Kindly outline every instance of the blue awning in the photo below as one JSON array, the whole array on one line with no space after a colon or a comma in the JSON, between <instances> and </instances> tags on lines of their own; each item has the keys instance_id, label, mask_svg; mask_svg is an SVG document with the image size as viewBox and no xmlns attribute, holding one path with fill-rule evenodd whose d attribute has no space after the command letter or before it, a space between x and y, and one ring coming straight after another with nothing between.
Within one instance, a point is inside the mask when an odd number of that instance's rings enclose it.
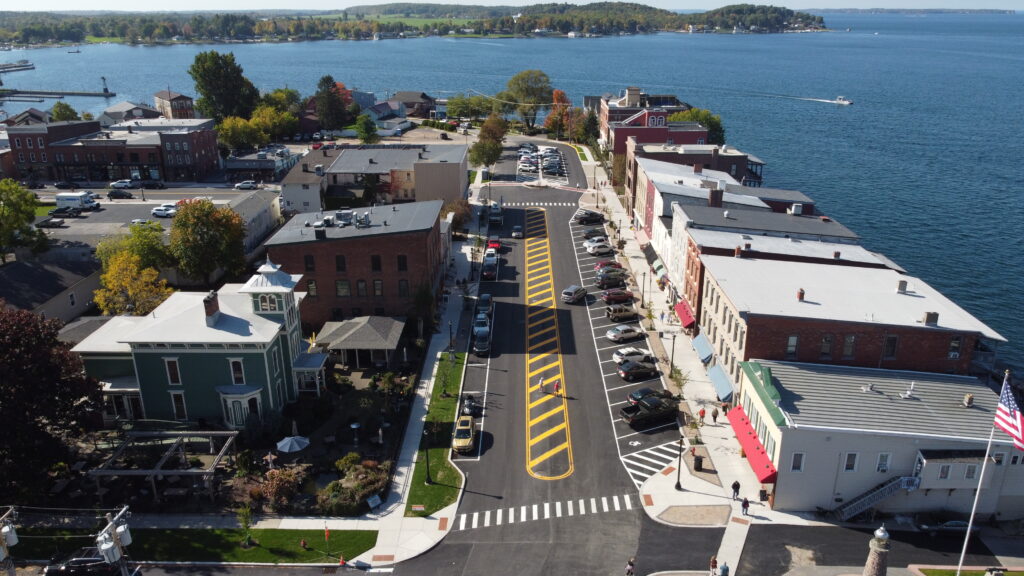
<instances>
[{"instance_id":1,"label":"blue awning","mask_svg":"<svg viewBox=\"0 0 1024 576\"><path fill-rule=\"evenodd\" d=\"M708 369L708 374L711 380L715 390L720 400L724 402L729 402L733 393L733 388L728 376L719 364Z\"/></svg>"},{"instance_id":2,"label":"blue awning","mask_svg":"<svg viewBox=\"0 0 1024 576\"><path fill-rule=\"evenodd\" d=\"M692 342L692 346L697 353L701 361L706 364L711 358L713 354L712 346L705 336L704 334L699 334Z\"/></svg>"}]
</instances>

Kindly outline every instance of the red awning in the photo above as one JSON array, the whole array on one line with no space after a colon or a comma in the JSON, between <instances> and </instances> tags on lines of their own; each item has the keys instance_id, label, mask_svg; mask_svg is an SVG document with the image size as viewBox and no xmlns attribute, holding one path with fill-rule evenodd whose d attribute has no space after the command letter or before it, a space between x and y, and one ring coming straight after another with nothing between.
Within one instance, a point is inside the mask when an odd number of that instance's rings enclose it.
<instances>
[{"instance_id":1,"label":"red awning","mask_svg":"<svg viewBox=\"0 0 1024 576\"><path fill-rule=\"evenodd\" d=\"M764 483L775 483L777 476L777 471L759 439L743 409L739 407L729 409L727 416L747 459L759 482Z\"/></svg>"},{"instance_id":2,"label":"red awning","mask_svg":"<svg viewBox=\"0 0 1024 576\"><path fill-rule=\"evenodd\" d=\"M681 300L674 308L676 314L684 328L688 328L695 324L695 318L689 305L685 300Z\"/></svg>"}]
</instances>

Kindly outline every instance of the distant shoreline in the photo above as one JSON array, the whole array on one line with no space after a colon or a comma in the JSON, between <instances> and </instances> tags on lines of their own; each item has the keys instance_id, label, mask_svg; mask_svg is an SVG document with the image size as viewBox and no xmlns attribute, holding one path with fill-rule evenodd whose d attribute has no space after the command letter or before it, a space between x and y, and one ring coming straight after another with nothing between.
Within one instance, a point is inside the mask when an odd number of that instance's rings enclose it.
<instances>
[{"instance_id":1,"label":"distant shoreline","mask_svg":"<svg viewBox=\"0 0 1024 576\"><path fill-rule=\"evenodd\" d=\"M806 12L817 14L998 14L1015 15L1017 11L1008 9L903 9L895 8L891 9L879 8L860 9L852 8L829 8L825 9L805 9Z\"/></svg>"}]
</instances>

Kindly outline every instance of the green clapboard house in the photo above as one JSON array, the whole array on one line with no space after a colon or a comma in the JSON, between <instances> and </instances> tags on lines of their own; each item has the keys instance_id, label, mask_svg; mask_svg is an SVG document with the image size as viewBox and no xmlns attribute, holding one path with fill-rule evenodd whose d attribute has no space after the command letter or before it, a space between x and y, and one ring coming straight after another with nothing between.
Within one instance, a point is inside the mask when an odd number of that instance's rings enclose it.
<instances>
[{"instance_id":1,"label":"green clapboard house","mask_svg":"<svg viewBox=\"0 0 1024 576\"><path fill-rule=\"evenodd\" d=\"M228 284L213 292L176 292L149 315L114 317L72 349L83 357L86 373L102 383L105 402L105 420L167 420L195 422L213 427L239 429L251 422L258 422L304 394L320 395L323 384L327 354L308 353L300 331L299 303L306 294L294 292L301 275L289 275L268 260L245 284Z\"/></svg>"}]
</instances>

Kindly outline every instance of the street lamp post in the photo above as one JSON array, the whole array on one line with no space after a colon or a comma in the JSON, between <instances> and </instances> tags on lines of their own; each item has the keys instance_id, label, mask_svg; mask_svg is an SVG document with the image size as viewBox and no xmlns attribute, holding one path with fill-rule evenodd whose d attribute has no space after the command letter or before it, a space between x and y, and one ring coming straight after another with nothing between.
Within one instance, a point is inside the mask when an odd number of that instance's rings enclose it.
<instances>
[{"instance_id":1,"label":"street lamp post","mask_svg":"<svg viewBox=\"0 0 1024 576\"><path fill-rule=\"evenodd\" d=\"M430 423L428 422L426 427L423 433L426 438L425 457L426 474L425 483L427 485L432 485L432 480L429 465L429 451L432 438L429 432Z\"/></svg>"},{"instance_id":2,"label":"street lamp post","mask_svg":"<svg viewBox=\"0 0 1024 576\"><path fill-rule=\"evenodd\" d=\"M681 436L679 440L678 460L677 467L677 480L675 486L675 490L679 491L683 491L681 483L681 462L683 453L684 443L684 438Z\"/></svg>"},{"instance_id":3,"label":"street lamp post","mask_svg":"<svg viewBox=\"0 0 1024 576\"><path fill-rule=\"evenodd\" d=\"M642 273L642 279L640 287L641 289L641 308L646 308L645 301L645 297L646 275L646 271Z\"/></svg>"},{"instance_id":4,"label":"street lamp post","mask_svg":"<svg viewBox=\"0 0 1024 576\"><path fill-rule=\"evenodd\" d=\"M452 321L450 320L448 321L449 335L449 346L448 348L450 353L452 351L454 347L452 327Z\"/></svg>"},{"instance_id":5,"label":"street lamp post","mask_svg":"<svg viewBox=\"0 0 1024 576\"><path fill-rule=\"evenodd\" d=\"M677 332L672 332L672 351L670 357L670 364L669 368L670 372L670 378L674 371L674 362L675 348L676 338L678 334Z\"/></svg>"}]
</instances>

